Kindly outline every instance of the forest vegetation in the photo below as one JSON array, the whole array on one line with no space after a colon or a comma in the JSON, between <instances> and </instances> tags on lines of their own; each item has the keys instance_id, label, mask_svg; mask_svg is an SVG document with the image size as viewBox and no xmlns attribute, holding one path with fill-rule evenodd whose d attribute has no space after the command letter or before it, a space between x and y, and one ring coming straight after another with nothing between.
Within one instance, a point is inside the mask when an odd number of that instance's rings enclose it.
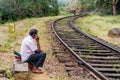
<instances>
[{"instance_id":1,"label":"forest vegetation","mask_svg":"<svg viewBox=\"0 0 120 80\"><path fill-rule=\"evenodd\" d=\"M0 0L0 14L1 20L0 22L3 23L6 21L11 20L11 21L15 21L19 19L22 19L27 17L31 18L32 17L36 17L51 16L57 15L59 14L58 3L57 5L57 0L21 0L23 1L19 0Z\"/></svg>"},{"instance_id":2,"label":"forest vegetation","mask_svg":"<svg viewBox=\"0 0 120 80\"><path fill-rule=\"evenodd\" d=\"M20 19L35 17L52 16L58 15L61 10L64 11L68 11L69 13L69 11L74 9L78 12L80 13L81 12L87 12L92 11L96 9L99 10L97 11L103 14L110 14L108 15L112 14L115 15L120 14L120 7L119 9L120 4L120 0L21 0L23 1L19 0L0 0L0 14L1 20L0 18L0 23L3 23L7 21L15 21Z\"/></svg>"},{"instance_id":3,"label":"forest vegetation","mask_svg":"<svg viewBox=\"0 0 120 80\"><path fill-rule=\"evenodd\" d=\"M98 12L103 15L113 15L111 14L116 15L120 14L120 7L119 9L120 4L120 0L64 0L62 3L62 0L57 0L60 1L60 5L59 3L60 7L62 7L63 10L63 7L67 9L72 9L79 10L79 12L89 12L97 9L97 13Z\"/></svg>"}]
</instances>

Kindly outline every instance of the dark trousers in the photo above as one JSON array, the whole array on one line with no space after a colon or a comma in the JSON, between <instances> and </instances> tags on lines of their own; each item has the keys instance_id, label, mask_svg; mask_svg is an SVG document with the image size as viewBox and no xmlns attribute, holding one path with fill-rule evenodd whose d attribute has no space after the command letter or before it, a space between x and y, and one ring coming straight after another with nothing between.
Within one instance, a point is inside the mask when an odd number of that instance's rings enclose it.
<instances>
[{"instance_id":1,"label":"dark trousers","mask_svg":"<svg viewBox=\"0 0 120 80\"><path fill-rule=\"evenodd\" d=\"M45 52L42 52L38 53L30 55L30 56L26 62L27 62L37 67L43 67L44 62L46 57L46 53Z\"/></svg>"}]
</instances>

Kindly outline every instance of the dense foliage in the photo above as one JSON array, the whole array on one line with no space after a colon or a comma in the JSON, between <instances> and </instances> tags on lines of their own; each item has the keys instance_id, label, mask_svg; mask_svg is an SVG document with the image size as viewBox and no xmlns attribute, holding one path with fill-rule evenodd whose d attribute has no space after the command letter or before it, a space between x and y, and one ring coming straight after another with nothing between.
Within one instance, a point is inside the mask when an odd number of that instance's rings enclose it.
<instances>
[{"instance_id":1,"label":"dense foliage","mask_svg":"<svg viewBox=\"0 0 120 80\"><path fill-rule=\"evenodd\" d=\"M96 5L100 10L102 12L107 14L111 14L116 15L116 14L120 13L120 6L119 8L120 4L119 6L120 0L96 0Z\"/></svg>"},{"instance_id":2,"label":"dense foliage","mask_svg":"<svg viewBox=\"0 0 120 80\"><path fill-rule=\"evenodd\" d=\"M88 10L88 12L92 10L95 10L96 7L95 6L96 0L79 0L77 1L81 2L81 7L82 5L81 10L82 11L87 12Z\"/></svg>"},{"instance_id":3,"label":"dense foliage","mask_svg":"<svg viewBox=\"0 0 120 80\"><path fill-rule=\"evenodd\" d=\"M89 12L95 10L99 12L100 14L107 15L113 15L111 14L115 15L120 14L120 6L119 8L120 4L120 0L68 0L64 0L65 3L67 1L68 3L68 5L60 4L62 6L68 6L68 10L70 7L70 9L74 8L72 9L78 9L79 7L79 12ZM76 2L78 3L75 3ZM77 6L78 5L80 6Z\"/></svg>"},{"instance_id":4,"label":"dense foliage","mask_svg":"<svg viewBox=\"0 0 120 80\"><path fill-rule=\"evenodd\" d=\"M27 17L37 17L46 16L53 15L57 15L59 14L58 3L57 5L57 0L0 0L0 10L1 22L8 21L6 20L11 20L15 21L15 20Z\"/></svg>"}]
</instances>

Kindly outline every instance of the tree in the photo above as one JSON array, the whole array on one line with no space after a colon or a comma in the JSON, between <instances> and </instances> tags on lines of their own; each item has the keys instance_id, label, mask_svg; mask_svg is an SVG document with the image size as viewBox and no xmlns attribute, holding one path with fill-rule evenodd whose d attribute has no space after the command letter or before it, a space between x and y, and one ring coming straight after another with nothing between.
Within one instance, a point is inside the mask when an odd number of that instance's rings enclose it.
<instances>
[{"instance_id":1,"label":"tree","mask_svg":"<svg viewBox=\"0 0 120 80\"><path fill-rule=\"evenodd\" d=\"M95 10L95 1L97 0L77 0L78 2L76 3L81 3L78 5L81 5L81 12L89 12Z\"/></svg>"},{"instance_id":2,"label":"tree","mask_svg":"<svg viewBox=\"0 0 120 80\"><path fill-rule=\"evenodd\" d=\"M119 0L116 7L117 11L117 14L120 14L120 0Z\"/></svg>"},{"instance_id":3,"label":"tree","mask_svg":"<svg viewBox=\"0 0 120 80\"><path fill-rule=\"evenodd\" d=\"M75 15L76 12L80 12L81 8L81 4L79 0L69 0L69 1L66 7L67 11L71 12L69 13L74 13Z\"/></svg>"},{"instance_id":4,"label":"tree","mask_svg":"<svg viewBox=\"0 0 120 80\"><path fill-rule=\"evenodd\" d=\"M119 0L113 0L112 4L113 6L113 15L116 16L116 11L117 13L116 9L116 6Z\"/></svg>"},{"instance_id":5,"label":"tree","mask_svg":"<svg viewBox=\"0 0 120 80\"><path fill-rule=\"evenodd\" d=\"M0 0L0 13L1 19L3 22L8 20L12 20L14 21L18 19L22 19L26 17L39 17L44 16L57 15L59 14L59 10L57 0L21 0L23 1L19 0ZM51 5L52 7L49 6Z\"/></svg>"},{"instance_id":6,"label":"tree","mask_svg":"<svg viewBox=\"0 0 120 80\"><path fill-rule=\"evenodd\" d=\"M112 10L113 15L115 16L117 11L116 12L116 7L119 0L97 0L96 3L97 6L101 8L104 8L104 10Z\"/></svg>"}]
</instances>

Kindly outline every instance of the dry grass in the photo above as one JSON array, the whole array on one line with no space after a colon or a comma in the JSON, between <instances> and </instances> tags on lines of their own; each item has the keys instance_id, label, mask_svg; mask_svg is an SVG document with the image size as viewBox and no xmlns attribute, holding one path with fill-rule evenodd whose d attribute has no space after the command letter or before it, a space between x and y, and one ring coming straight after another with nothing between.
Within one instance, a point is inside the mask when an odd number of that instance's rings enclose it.
<instances>
[{"instance_id":1,"label":"dry grass","mask_svg":"<svg viewBox=\"0 0 120 80\"><path fill-rule=\"evenodd\" d=\"M118 37L119 38L108 37L108 31L113 28L120 28L120 16L105 16L91 15L93 16L89 16L77 19L76 21L76 25L80 27L80 29L81 29L86 32L93 35L98 37L104 40L120 47L120 38Z\"/></svg>"},{"instance_id":2,"label":"dry grass","mask_svg":"<svg viewBox=\"0 0 120 80\"><path fill-rule=\"evenodd\" d=\"M8 26L9 28L9 23L3 24L5 25L0 25L0 39L1 37L0 44L0 67L5 66L3 67L10 68L11 68L13 64L14 57L13 50L16 50L20 52L20 49L21 43L24 37L28 35L28 32L30 28L37 28L39 31L39 33L38 33L40 37L40 39L41 49L47 53L47 58L45 64L46 67L50 61L51 62L53 63L51 64L55 63L53 61L55 61L54 57L52 55L52 49L51 51L53 41L51 37L52 36L49 36L48 28L50 27L50 22L51 22L56 19L64 16L57 16L55 17L49 17L37 18L27 19L20 21L15 22L15 33L9 33L8 28L9 30ZM62 76L60 75L64 76L63 73L62 74L58 74L55 76L59 76L54 79L58 80L60 79L56 79ZM7 46L6 44L7 42ZM8 47L5 47L6 46Z\"/></svg>"}]
</instances>

